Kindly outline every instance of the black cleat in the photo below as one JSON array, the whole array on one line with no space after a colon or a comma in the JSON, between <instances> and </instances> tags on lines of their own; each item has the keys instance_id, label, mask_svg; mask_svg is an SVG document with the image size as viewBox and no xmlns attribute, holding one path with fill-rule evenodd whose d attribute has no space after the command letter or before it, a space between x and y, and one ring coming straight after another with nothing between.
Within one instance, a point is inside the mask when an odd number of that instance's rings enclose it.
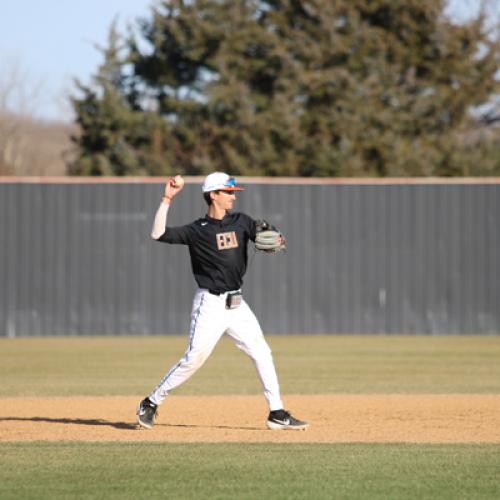
<instances>
[{"instance_id":1,"label":"black cleat","mask_svg":"<svg viewBox=\"0 0 500 500\"><path fill-rule=\"evenodd\" d=\"M266 423L268 428L272 430L304 430L308 428L309 424L303 421L301 421L292 416L287 410L281 409L282 410L271 411L269 415Z\"/></svg>"},{"instance_id":2,"label":"black cleat","mask_svg":"<svg viewBox=\"0 0 500 500\"><path fill-rule=\"evenodd\" d=\"M141 401L137 409L137 417L139 425L148 429L150 429L154 426L157 413L157 406L148 399L150 398L146 398Z\"/></svg>"}]
</instances>

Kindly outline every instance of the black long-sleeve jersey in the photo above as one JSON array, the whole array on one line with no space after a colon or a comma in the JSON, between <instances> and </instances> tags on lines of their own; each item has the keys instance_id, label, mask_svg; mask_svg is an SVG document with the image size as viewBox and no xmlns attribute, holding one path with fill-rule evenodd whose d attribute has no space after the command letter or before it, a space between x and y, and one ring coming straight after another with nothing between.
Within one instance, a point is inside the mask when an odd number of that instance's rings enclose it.
<instances>
[{"instance_id":1,"label":"black long-sleeve jersey","mask_svg":"<svg viewBox=\"0 0 500 500\"><path fill-rule=\"evenodd\" d=\"M158 240L166 243L188 245L190 254L193 273L198 286L216 293L221 293L240 289L242 285L247 266L248 256L247 248L249 240L255 241L255 221L244 213L227 213L222 220L214 219L207 215L187 225L176 227L167 227L164 233Z\"/></svg>"}]
</instances>

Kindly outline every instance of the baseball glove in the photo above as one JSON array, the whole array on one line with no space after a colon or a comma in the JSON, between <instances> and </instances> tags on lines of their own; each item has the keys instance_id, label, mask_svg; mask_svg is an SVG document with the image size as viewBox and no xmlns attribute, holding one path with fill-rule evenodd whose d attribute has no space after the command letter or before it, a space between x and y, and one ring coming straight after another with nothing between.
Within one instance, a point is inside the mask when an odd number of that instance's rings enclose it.
<instances>
[{"instance_id":1,"label":"baseball glove","mask_svg":"<svg viewBox=\"0 0 500 500\"><path fill-rule=\"evenodd\" d=\"M264 220L256 221L256 228L255 249L268 253L276 253L286 249L285 239L282 233L276 228Z\"/></svg>"}]
</instances>

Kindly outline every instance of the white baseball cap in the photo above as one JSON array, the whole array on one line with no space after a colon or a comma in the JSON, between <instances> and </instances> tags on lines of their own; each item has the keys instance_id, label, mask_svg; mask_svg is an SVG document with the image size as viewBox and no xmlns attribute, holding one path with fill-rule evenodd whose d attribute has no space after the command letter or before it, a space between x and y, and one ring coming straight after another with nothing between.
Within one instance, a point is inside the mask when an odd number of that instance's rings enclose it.
<instances>
[{"instance_id":1,"label":"white baseball cap","mask_svg":"<svg viewBox=\"0 0 500 500\"><path fill-rule=\"evenodd\" d=\"M210 174L205 178L202 189L203 193L214 191L222 190L227 191L241 191L245 188L238 187L235 179L227 174L220 172L215 172Z\"/></svg>"}]
</instances>

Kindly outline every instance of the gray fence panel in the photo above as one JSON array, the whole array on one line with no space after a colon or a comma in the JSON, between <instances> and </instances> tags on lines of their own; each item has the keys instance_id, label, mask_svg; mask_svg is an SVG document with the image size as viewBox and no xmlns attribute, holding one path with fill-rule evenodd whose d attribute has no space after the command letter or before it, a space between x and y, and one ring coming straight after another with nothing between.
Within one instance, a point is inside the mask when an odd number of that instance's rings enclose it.
<instances>
[{"instance_id":1,"label":"gray fence panel","mask_svg":"<svg viewBox=\"0 0 500 500\"><path fill-rule=\"evenodd\" d=\"M252 252L245 282L245 294L267 333L500 333L500 183L438 184L287 184L253 183L239 196L237 209L278 225L287 236L287 254L272 256ZM175 334L187 331L194 283L191 273L187 248L156 243L149 238L153 217L163 192L160 183L5 183L0 183L0 336L107 334ZM188 184L169 212L169 225L185 224L206 212L198 184Z\"/></svg>"}]
</instances>

